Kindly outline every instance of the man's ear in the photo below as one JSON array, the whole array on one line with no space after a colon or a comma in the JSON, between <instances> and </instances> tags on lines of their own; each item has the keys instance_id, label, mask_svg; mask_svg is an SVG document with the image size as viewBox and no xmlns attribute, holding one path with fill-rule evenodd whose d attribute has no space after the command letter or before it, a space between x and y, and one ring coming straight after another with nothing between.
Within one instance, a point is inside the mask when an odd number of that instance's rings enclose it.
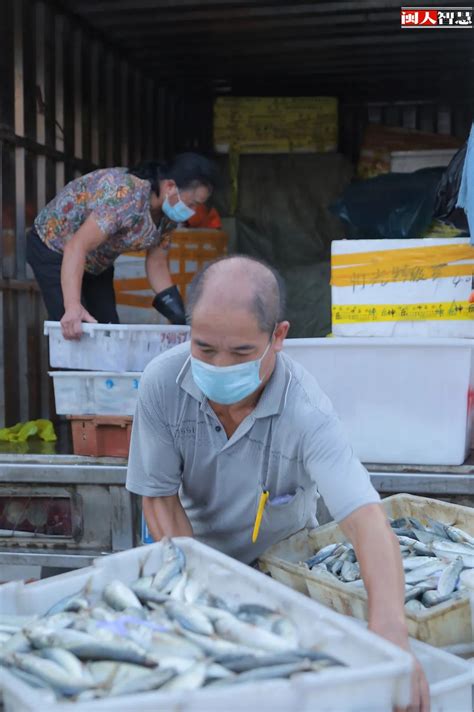
<instances>
[{"instance_id":1,"label":"man's ear","mask_svg":"<svg viewBox=\"0 0 474 712\"><path fill-rule=\"evenodd\" d=\"M281 321L277 326L274 333L275 339L274 349L277 352L281 351L283 347L283 343L288 333L291 324L287 321Z\"/></svg>"}]
</instances>

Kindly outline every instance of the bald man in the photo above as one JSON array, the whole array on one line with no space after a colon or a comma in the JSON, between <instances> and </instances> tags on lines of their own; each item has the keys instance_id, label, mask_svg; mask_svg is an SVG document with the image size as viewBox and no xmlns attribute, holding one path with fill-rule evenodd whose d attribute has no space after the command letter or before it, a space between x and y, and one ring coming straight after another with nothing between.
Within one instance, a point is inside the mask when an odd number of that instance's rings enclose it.
<instances>
[{"instance_id":1,"label":"bald man","mask_svg":"<svg viewBox=\"0 0 474 712\"><path fill-rule=\"evenodd\" d=\"M316 527L316 501L320 494L347 537L352 541L369 598L369 627L402 647L409 648L404 609L404 577L399 546L365 469L355 457L329 401L310 374L281 351L290 325L284 318L284 287L278 274L263 263L245 256L232 256L213 263L194 278L188 300L188 318L191 324L191 341L166 352L154 360L143 373L134 420L126 488L143 497L143 510L151 534L157 541L165 536L194 536L205 543L247 563L255 561L265 549L306 526ZM426 686L422 673L417 674L413 709L428 710ZM259 527L258 507L264 512Z\"/></svg>"}]
</instances>

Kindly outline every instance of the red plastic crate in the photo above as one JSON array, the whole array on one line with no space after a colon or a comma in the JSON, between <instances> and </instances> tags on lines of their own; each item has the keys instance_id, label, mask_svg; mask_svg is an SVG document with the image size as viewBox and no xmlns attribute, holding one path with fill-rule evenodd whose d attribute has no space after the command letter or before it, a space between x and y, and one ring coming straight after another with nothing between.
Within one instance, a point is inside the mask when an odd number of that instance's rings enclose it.
<instances>
[{"instance_id":1,"label":"red plastic crate","mask_svg":"<svg viewBox=\"0 0 474 712\"><path fill-rule=\"evenodd\" d=\"M98 457L128 457L129 451L133 417L124 416L67 416L71 423L74 454Z\"/></svg>"}]
</instances>

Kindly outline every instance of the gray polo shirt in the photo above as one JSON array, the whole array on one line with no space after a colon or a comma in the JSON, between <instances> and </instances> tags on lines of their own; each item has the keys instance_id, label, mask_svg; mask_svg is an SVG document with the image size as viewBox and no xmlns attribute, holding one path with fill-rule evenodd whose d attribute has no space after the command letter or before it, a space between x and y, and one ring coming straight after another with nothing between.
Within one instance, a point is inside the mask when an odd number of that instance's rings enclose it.
<instances>
[{"instance_id":1,"label":"gray polo shirt","mask_svg":"<svg viewBox=\"0 0 474 712\"><path fill-rule=\"evenodd\" d=\"M270 546L306 526L316 526L316 501L320 493L335 520L341 520L361 506L380 501L366 470L355 456L329 400L316 381L305 369L283 353L278 354L274 371L255 408L229 439L206 398L194 383L189 359L190 345L186 343L165 352L150 363L142 376L133 427L126 488L136 494L151 497L169 496L178 493L197 539L244 562L251 562ZM265 508L259 536L255 544L250 541L261 490L268 489L271 496ZM283 503L274 500L283 496Z\"/></svg>"}]
</instances>

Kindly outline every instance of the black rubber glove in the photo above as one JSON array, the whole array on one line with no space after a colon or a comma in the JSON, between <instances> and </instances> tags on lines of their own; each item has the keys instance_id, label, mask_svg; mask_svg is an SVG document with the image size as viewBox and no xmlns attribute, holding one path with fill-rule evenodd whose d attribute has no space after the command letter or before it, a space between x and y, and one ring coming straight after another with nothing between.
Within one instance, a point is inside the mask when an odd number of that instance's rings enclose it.
<instances>
[{"instance_id":1,"label":"black rubber glove","mask_svg":"<svg viewBox=\"0 0 474 712\"><path fill-rule=\"evenodd\" d=\"M178 325L186 325L186 318L184 304L177 287L174 285L156 294L152 303L154 308L173 324Z\"/></svg>"}]
</instances>

